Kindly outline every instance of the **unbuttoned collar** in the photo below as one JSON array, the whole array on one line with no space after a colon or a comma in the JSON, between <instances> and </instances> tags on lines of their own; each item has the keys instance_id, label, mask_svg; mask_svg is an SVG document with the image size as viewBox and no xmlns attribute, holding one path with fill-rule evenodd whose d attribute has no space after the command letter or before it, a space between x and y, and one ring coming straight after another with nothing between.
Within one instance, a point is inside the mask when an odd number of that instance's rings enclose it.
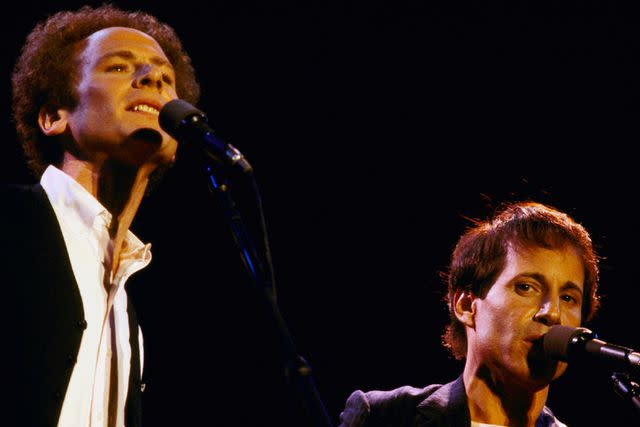
<instances>
[{"instance_id":1,"label":"unbuttoned collar","mask_svg":"<svg viewBox=\"0 0 640 427\"><path fill-rule=\"evenodd\" d=\"M76 181L64 172L53 165L49 165L42 176L40 182L56 212L62 212L62 217L58 217L58 221L64 221L66 227L81 236L86 236L107 230L112 220L112 215L98 200ZM150 244L146 245L129 230L125 238L125 254L148 261L150 257Z\"/></svg>"}]
</instances>

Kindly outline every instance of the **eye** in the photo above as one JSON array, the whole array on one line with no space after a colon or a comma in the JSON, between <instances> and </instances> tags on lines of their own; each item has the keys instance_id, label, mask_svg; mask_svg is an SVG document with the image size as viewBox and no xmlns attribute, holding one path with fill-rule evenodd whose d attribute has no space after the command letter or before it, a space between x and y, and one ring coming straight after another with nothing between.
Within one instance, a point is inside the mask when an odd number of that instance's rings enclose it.
<instances>
[{"instance_id":1,"label":"eye","mask_svg":"<svg viewBox=\"0 0 640 427\"><path fill-rule=\"evenodd\" d=\"M560 297L563 301L574 304L579 304L579 299L569 294L564 294Z\"/></svg>"},{"instance_id":2,"label":"eye","mask_svg":"<svg viewBox=\"0 0 640 427\"><path fill-rule=\"evenodd\" d=\"M531 291L533 288L531 284L525 283L516 283L516 289L520 290L521 291Z\"/></svg>"},{"instance_id":3,"label":"eye","mask_svg":"<svg viewBox=\"0 0 640 427\"><path fill-rule=\"evenodd\" d=\"M538 288L534 284L526 282L517 282L515 285L515 291L521 295L530 295L535 294L538 290Z\"/></svg>"},{"instance_id":4,"label":"eye","mask_svg":"<svg viewBox=\"0 0 640 427\"><path fill-rule=\"evenodd\" d=\"M113 65L109 65L106 69L107 72L124 72L128 71L128 66L125 64L111 64Z\"/></svg>"},{"instance_id":5,"label":"eye","mask_svg":"<svg viewBox=\"0 0 640 427\"><path fill-rule=\"evenodd\" d=\"M163 74L163 78L162 78L165 83L169 85L173 85L173 80L169 75L165 74Z\"/></svg>"}]
</instances>

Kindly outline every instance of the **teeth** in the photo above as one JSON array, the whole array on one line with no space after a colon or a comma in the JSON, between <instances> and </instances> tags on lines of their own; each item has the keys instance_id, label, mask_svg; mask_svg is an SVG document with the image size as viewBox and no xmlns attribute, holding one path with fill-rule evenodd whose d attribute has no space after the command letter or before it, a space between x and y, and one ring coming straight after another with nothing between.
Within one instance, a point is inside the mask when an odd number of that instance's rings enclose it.
<instances>
[{"instance_id":1,"label":"teeth","mask_svg":"<svg viewBox=\"0 0 640 427\"><path fill-rule=\"evenodd\" d=\"M135 111L140 111L154 114L158 115L159 111L155 108L151 106L144 104L139 104L134 106L132 110Z\"/></svg>"}]
</instances>

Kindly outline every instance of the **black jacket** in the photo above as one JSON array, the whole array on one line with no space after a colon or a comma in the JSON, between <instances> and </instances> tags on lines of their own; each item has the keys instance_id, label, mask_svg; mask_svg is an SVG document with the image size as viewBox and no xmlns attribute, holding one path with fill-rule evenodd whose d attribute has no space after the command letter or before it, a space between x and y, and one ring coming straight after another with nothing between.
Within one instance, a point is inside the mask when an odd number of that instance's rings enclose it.
<instances>
[{"instance_id":1,"label":"black jacket","mask_svg":"<svg viewBox=\"0 0 640 427\"><path fill-rule=\"evenodd\" d=\"M30 427L56 427L65 395L75 363L86 324L82 302L61 231L52 207L42 187L36 184L32 187L4 187L0 189L0 218L5 230L1 245L0 269L4 292L2 322L6 340L3 346L3 355L10 369L4 389L10 391L11 397L3 401L3 412L8 418L9 424ZM137 320L130 301L128 308L132 355L128 394L125 417L127 427L139 427L141 391Z\"/></svg>"},{"instance_id":2,"label":"black jacket","mask_svg":"<svg viewBox=\"0 0 640 427\"><path fill-rule=\"evenodd\" d=\"M456 381L443 385L437 384L428 386L422 389L406 386L390 391L372 391L365 393L359 390L351 394L347 401L345 409L340 415L341 427L469 427L471 423L463 379L461 375ZM545 407L536 422L536 427L564 427L553 415L549 408Z\"/></svg>"}]
</instances>

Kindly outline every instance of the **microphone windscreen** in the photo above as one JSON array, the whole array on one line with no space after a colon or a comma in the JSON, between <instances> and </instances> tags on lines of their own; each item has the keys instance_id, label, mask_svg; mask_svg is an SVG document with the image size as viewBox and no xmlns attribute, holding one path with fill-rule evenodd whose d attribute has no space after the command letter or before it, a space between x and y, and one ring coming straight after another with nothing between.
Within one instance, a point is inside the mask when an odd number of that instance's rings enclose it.
<instances>
[{"instance_id":1,"label":"microphone windscreen","mask_svg":"<svg viewBox=\"0 0 640 427\"><path fill-rule=\"evenodd\" d=\"M159 113L159 123L161 128L166 132L175 137L183 121L189 117L195 115L199 116L199 118L206 121L206 117L203 112L184 100L176 99L165 104L161 109Z\"/></svg>"},{"instance_id":2,"label":"microphone windscreen","mask_svg":"<svg viewBox=\"0 0 640 427\"><path fill-rule=\"evenodd\" d=\"M543 337L543 348L546 355L550 357L564 361L567 361L569 357L569 350L570 344L573 338L582 332L581 328L577 328L560 325L553 325Z\"/></svg>"}]
</instances>

